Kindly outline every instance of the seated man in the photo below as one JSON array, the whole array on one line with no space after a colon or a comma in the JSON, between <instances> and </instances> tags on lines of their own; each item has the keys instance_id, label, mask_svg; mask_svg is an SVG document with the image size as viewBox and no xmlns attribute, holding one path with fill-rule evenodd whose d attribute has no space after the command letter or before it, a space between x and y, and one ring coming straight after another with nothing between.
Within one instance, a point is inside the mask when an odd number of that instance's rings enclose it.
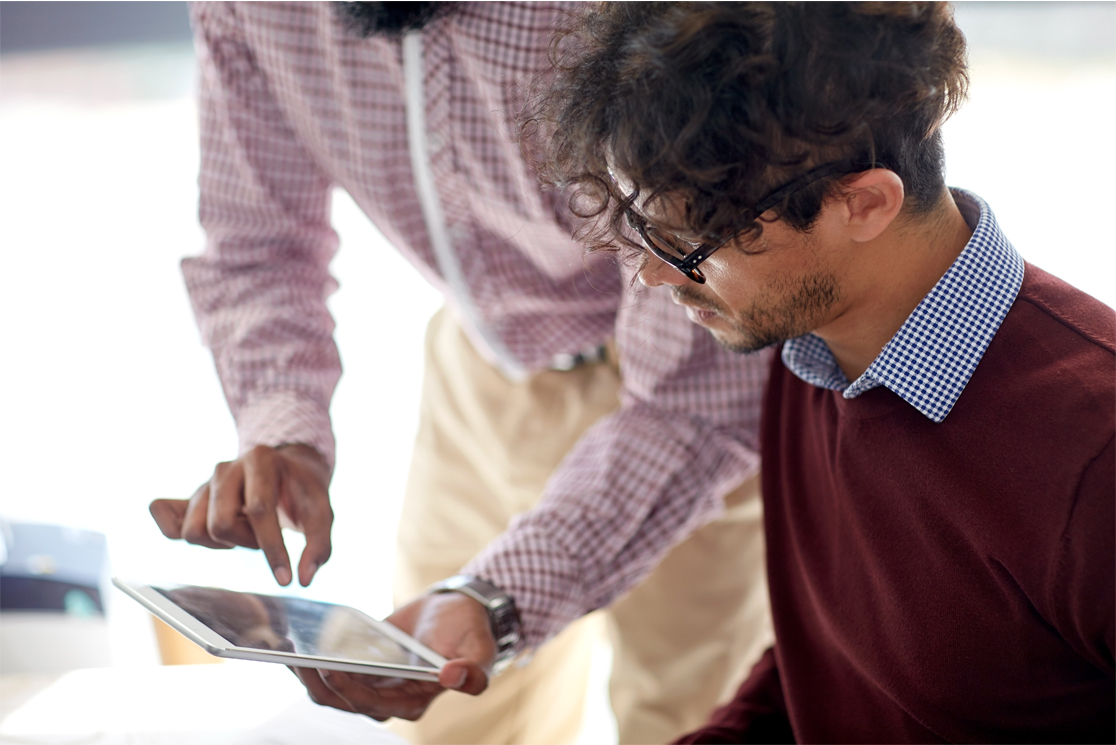
<instances>
[{"instance_id":1,"label":"seated man","mask_svg":"<svg viewBox=\"0 0 1116 745\"><path fill-rule=\"evenodd\" d=\"M742 352L779 344L765 403L761 443L769 581L777 639L730 703L686 741L1112 741L1114 734L1114 488L1116 481L1116 317L1111 309L1021 259L979 196L944 187L941 125L966 97L965 43L947 6L936 4L616 3L591 11L556 48L569 54L532 128L550 141L548 178L571 188L590 243L634 249L647 292L669 292L721 345ZM591 504L547 502L519 519L468 568L507 591L522 609L524 639L533 645L591 603L602 580L578 554L551 570L564 545L544 530L544 514L590 533L600 518L623 510L609 501ZM433 595L401 609L395 620L453 658L442 675L448 687L479 692L494 648L479 604ZM317 700L385 717L439 693L433 688L386 692L331 673L329 681L303 676ZM635 543L693 517L665 492L626 539ZM634 581L650 564L620 552L607 566L610 588ZM646 451L631 468L668 455ZM709 464L692 451L694 473Z\"/></svg>"},{"instance_id":2,"label":"seated man","mask_svg":"<svg viewBox=\"0 0 1116 745\"><path fill-rule=\"evenodd\" d=\"M578 206L596 220L597 245L636 245L644 252L639 277L647 287L669 286L675 301L724 346L743 352L781 343L766 397L761 439L769 583L777 640L727 707L684 742L1111 741L1114 736L1114 411L1116 405L1113 310L1023 260L999 227L989 206L975 194L944 187L941 125L966 95L965 44L947 5L917 4L616 4L592 15L575 31L579 51L549 100L553 179L580 186Z\"/></svg>"}]
</instances>

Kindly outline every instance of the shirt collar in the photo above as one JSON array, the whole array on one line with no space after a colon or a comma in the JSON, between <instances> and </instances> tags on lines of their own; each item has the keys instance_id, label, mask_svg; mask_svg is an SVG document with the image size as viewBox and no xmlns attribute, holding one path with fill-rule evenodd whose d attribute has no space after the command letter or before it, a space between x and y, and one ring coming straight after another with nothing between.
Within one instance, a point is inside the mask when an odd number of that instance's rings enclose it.
<instances>
[{"instance_id":1,"label":"shirt collar","mask_svg":"<svg viewBox=\"0 0 1116 745\"><path fill-rule=\"evenodd\" d=\"M1024 274L1024 260L1003 234L988 204L974 194L958 189L950 190L964 218L974 231L966 247L932 290L927 294L861 377L850 384L822 339L812 333L786 342L781 353L784 364L798 377L811 385L841 391L847 400L878 386L885 386L934 422L942 422L957 401L1018 294Z\"/></svg>"}]
</instances>

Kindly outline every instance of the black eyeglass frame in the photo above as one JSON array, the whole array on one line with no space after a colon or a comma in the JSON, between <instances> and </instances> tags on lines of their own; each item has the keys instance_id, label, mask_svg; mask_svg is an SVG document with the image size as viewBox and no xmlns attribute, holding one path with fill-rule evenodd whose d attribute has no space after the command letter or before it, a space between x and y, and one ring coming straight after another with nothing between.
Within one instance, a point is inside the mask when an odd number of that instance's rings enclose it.
<instances>
[{"instance_id":1,"label":"black eyeglass frame","mask_svg":"<svg viewBox=\"0 0 1116 745\"><path fill-rule=\"evenodd\" d=\"M646 222L628 208L626 217L629 225L636 230L644 244L657 258L670 265L694 282L704 284L707 279L697 267L719 249L734 239L736 233L717 243L702 243L693 251L679 258L659 248L648 234ZM821 179L836 174L846 174L869 170L883 166L878 163L865 163L851 164L844 161L824 164L808 171L770 193L746 212L748 222L754 220L792 194Z\"/></svg>"}]
</instances>

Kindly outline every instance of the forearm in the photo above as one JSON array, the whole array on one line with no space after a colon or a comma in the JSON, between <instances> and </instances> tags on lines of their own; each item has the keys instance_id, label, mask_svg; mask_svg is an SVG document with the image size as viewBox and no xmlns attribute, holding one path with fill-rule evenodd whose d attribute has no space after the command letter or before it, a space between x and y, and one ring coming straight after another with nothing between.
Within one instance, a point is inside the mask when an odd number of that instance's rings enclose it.
<instances>
[{"instance_id":1,"label":"forearm","mask_svg":"<svg viewBox=\"0 0 1116 745\"><path fill-rule=\"evenodd\" d=\"M601 422L579 442L551 483L548 494L539 507L518 517L506 532L469 564L467 570L499 585L515 598L523 621L524 645L536 646L585 613L609 604L648 574L669 549L722 511L721 498L758 469L758 456L724 432L647 408L626 409Z\"/></svg>"}]
</instances>

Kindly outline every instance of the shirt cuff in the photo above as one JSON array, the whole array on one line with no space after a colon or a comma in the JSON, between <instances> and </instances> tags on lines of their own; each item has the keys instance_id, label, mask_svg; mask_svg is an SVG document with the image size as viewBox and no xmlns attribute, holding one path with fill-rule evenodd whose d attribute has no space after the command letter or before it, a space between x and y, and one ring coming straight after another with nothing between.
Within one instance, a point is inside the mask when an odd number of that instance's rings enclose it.
<instances>
[{"instance_id":1,"label":"shirt cuff","mask_svg":"<svg viewBox=\"0 0 1116 745\"><path fill-rule=\"evenodd\" d=\"M273 447L296 443L311 446L324 458L332 471L335 461L335 442L328 411L318 403L295 391L272 391L251 398L236 414L240 455L258 445Z\"/></svg>"}]
</instances>

